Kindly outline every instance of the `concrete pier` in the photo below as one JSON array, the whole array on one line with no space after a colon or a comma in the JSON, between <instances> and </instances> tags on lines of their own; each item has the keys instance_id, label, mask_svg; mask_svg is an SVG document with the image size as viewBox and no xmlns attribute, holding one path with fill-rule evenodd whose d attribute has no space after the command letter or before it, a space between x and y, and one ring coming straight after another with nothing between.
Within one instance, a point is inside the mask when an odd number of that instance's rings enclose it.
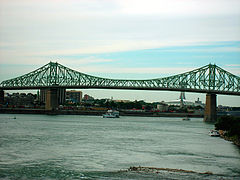
<instances>
[{"instance_id":1,"label":"concrete pier","mask_svg":"<svg viewBox=\"0 0 240 180\"><path fill-rule=\"evenodd\" d=\"M55 88L57 89L57 93L58 103L59 105L63 105L65 103L66 95L66 89L64 88ZM46 101L47 93L49 89L43 88L44 89L40 89L40 98L39 98L41 103L46 103Z\"/></svg>"},{"instance_id":2,"label":"concrete pier","mask_svg":"<svg viewBox=\"0 0 240 180\"><path fill-rule=\"evenodd\" d=\"M58 107L58 89L56 88L50 88L46 90L46 100L45 109L48 110L56 110Z\"/></svg>"},{"instance_id":3,"label":"concrete pier","mask_svg":"<svg viewBox=\"0 0 240 180\"><path fill-rule=\"evenodd\" d=\"M204 121L207 122L215 122L217 118L216 105L217 104L216 101L216 94L214 94L208 93L206 96L206 103L204 115Z\"/></svg>"}]
</instances>

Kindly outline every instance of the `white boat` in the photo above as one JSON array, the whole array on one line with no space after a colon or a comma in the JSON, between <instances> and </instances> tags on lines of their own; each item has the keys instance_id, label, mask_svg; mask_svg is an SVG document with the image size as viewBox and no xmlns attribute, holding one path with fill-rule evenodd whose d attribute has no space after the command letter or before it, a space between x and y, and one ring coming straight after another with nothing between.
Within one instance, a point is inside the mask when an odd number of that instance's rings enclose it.
<instances>
[{"instance_id":1,"label":"white boat","mask_svg":"<svg viewBox=\"0 0 240 180\"><path fill-rule=\"evenodd\" d=\"M219 132L216 130L210 130L209 133L210 136L216 137L220 136Z\"/></svg>"},{"instance_id":2,"label":"white boat","mask_svg":"<svg viewBox=\"0 0 240 180\"><path fill-rule=\"evenodd\" d=\"M191 119L189 117L185 117L181 120L189 121Z\"/></svg>"},{"instance_id":3,"label":"white boat","mask_svg":"<svg viewBox=\"0 0 240 180\"><path fill-rule=\"evenodd\" d=\"M105 113L107 114L103 114L103 118L119 118L119 111L111 110L109 110Z\"/></svg>"}]
</instances>

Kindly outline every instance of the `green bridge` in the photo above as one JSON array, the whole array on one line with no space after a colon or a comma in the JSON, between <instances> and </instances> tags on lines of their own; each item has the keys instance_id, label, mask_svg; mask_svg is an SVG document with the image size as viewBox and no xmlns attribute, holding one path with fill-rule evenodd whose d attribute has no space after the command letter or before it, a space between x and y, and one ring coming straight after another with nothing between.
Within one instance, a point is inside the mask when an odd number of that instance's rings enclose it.
<instances>
[{"instance_id":1,"label":"green bridge","mask_svg":"<svg viewBox=\"0 0 240 180\"><path fill-rule=\"evenodd\" d=\"M76 71L66 67L58 63L50 62L42 67L27 74L8 80L2 81L0 85L0 104L4 98L4 90L36 89L46 89L48 93L46 93L46 109L53 110L58 107L58 94L59 89L84 89L88 88L97 89L121 89L144 90L155 90L178 91L204 93L208 94L206 95L205 121L214 121L216 118L216 94L235 95L240 95L240 77L232 74L221 68L216 65L210 64L194 70L180 74L162 78L142 80L128 80L104 78L93 76Z\"/></svg>"}]
</instances>

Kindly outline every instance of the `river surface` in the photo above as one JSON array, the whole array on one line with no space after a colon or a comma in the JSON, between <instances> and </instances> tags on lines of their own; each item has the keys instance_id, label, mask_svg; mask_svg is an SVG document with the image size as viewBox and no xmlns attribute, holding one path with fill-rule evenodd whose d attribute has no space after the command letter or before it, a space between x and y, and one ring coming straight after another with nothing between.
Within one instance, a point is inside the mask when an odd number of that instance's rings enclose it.
<instances>
[{"instance_id":1,"label":"river surface","mask_svg":"<svg viewBox=\"0 0 240 180\"><path fill-rule=\"evenodd\" d=\"M52 116L46 115L23 115L0 114L0 179L105 179L112 179L116 180L127 179L227 179L240 179L240 151L238 147L229 142L217 137L210 137L208 134L209 130L214 128L214 125L205 123L201 118L193 118L189 121L184 121L180 118L154 117L122 117L114 119L97 116L63 115ZM190 170L199 173L172 172L174 171L145 172L125 171L132 166L141 166ZM213 173L212 175L206 174L199 174L209 171Z\"/></svg>"}]
</instances>

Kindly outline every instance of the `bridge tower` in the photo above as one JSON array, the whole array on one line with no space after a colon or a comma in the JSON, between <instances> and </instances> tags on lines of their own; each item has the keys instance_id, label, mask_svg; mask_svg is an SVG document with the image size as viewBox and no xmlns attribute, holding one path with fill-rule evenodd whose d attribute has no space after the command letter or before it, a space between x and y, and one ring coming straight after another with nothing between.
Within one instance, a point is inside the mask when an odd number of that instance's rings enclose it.
<instances>
[{"instance_id":1,"label":"bridge tower","mask_svg":"<svg viewBox=\"0 0 240 180\"><path fill-rule=\"evenodd\" d=\"M217 118L216 103L216 94L210 93L209 92L206 96L206 103L204 115L204 121L207 122L215 122Z\"/></svg>"}]
</instances>

